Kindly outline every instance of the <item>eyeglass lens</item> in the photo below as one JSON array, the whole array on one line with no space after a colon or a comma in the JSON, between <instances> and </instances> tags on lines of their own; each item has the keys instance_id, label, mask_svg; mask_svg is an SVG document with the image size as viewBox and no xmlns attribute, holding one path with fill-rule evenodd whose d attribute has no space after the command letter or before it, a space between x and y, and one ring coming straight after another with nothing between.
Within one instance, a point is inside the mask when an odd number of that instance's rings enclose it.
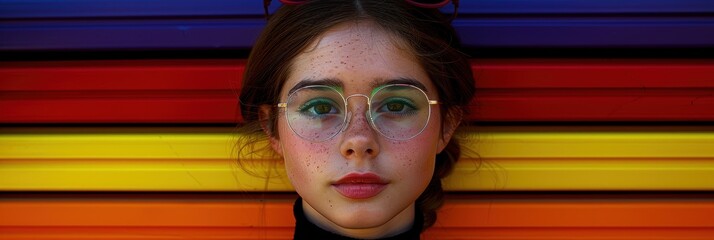
<instances>
[{"instance_id":1,"label":"eyeglass lens","mask_svg":"<svg viewBox=\"0 0 714 240\"><path fill-rule=\"evenodd\" d=\"M406 140L414 137L422 132L429 120L430 114L430 107L429 100L425 93L416 87L409 85L398 84L396 85L389 85L375 89L370 99L369 111L368 116L374 129L389 139L400 140ZM326 86L308 86L292 93L287 100L286 116L288 120L289 127L299 136L305 139L317 142L328 140L341 132L347 122L348 111L344 97L336 89Z\"/></svg>"}]
</instances>

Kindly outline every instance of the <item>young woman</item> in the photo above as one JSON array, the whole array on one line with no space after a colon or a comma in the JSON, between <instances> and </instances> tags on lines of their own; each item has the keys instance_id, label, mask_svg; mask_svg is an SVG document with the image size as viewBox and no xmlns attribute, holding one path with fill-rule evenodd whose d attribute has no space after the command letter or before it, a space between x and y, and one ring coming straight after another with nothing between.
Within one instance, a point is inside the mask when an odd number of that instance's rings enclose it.
<instances>
[{"instance_id":1,"label":"young woman","mask_svg":"<svg viewBox=\"0 0 714 240\"><path fill-rule=\"evenodd\" d=\"M267 138L273 151L282 157L289 179L300 197L293 206L296 222L295 239L419 239L420 232L434 224L437 210L443 200L441 181L452 169L460 154L459 146L452 137L474 92L474 81L466 57L458 51L459 41L449 22L451 16L445 16L436 9L450 1L370 0L315 0L311 1L283 1L283 6L269 18L268 25L256 43L248 60L240 97L243 117L249 123L242 128L251 136L261 135Z\"/></svg>"}]
</instances>

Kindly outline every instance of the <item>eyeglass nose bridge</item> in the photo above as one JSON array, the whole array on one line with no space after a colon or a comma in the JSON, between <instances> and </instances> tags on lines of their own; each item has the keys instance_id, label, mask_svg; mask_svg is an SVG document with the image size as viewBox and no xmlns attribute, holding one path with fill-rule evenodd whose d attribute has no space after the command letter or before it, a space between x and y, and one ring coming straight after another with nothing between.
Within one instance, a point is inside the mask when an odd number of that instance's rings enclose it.
<instances>
[{"instance_id":1,"label":"eyeglass nose bridge","mask_svg":"<svg viewBox=\"0 0 714 240\"><path fill-rule=\"evenodd\" d=\"M351 111L347 110L348 109L348 103L350 98L355 97L364 97L367 101L367 108L365 112L365 117L367 118L370 125L374 130L378 129L375 127L370 115L371 105L371 98L368 96L364 94L351 94L353 95L346 96L344 101L345 101L346 116L344 124L341 129L340 132L344 132L348 127L351 121L352 115L353 115Z\"/></svg>"}]
</instances>

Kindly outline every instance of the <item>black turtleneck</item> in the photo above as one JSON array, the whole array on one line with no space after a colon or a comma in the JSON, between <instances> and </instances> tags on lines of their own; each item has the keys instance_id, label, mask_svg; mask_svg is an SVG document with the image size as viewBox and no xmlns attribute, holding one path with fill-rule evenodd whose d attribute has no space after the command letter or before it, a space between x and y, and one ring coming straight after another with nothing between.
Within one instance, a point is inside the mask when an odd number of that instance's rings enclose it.
<instances>
[{"instance_id":1,"label":"black turtleneck","mask_svg":"<svg viewBox=\"0 0 714 240\"><path fill-rule=\"evenodd\" d=\"M356 239L339 235L325 230L317 226L309 221L304 214L302 203L302 199L298 198L294 204L293 210L296 221L294 236L294 240L319 240L323 239L336 240L356 240ZM417 211L415 214L414 222L411 228L406 232L387 238L382 238L385 240L419 240L423 224L423 215Z\"/></svg>"}]
</instances>

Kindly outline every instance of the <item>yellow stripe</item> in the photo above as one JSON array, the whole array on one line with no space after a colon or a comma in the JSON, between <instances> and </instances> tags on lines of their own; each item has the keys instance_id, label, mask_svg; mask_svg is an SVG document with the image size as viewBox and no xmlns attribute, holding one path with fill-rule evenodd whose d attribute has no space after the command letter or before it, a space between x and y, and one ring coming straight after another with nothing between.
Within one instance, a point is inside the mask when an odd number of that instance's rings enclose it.
<instances>
[{"instance_id":1,"label":"yellow stripe","mask_svg":"<svg viewBox=\"0 0 714 240\"><path fill-rule=\"evenodd\" d=\"M506 132L463 133L461 139L467 149L464 158L473 158L477 156L474 152L484 158L562 158L600 157L604 158L621 157L667 158L672 157L714 157L714 132L555 132L524 132L520 133ZM200 158L220 159L229 158L236 143L236 137L228 133L144 133L28 134L15 134L0 134L0 159L45 158L55 159L114 158L158 158L165 159Z\"/></svg>"},{"instance_id":2,"label":"yellow stripe","mask_svg":"<svg viewBox=\"0 0 714 240\"><path fill-rule=\"evenodd\" d=\"M69 132L45 133L41 130L0 134L0 190L51 190L124 191L288 191L292 189L278 166L267 166L275 161L264 160L246 161L247 168L264 176L269 169L273 176L267 183L265 177L255 177L240 170L231 154L237 140L230 130L198 129L192 132L157 132L91 130L86 133ZM714 131L663 131L657 132L593 131L505 131L491 129L478 133L471 130L461 136L467 148L453 175L446 180L446 189L454 191L488 190L714 190L714 146ZM476 158L476 152L481 156L479 161L469 160Z\"/></svg>"},{"instance_id":3,"label":"yellow stripe","mask_svg":"<svg viewBox=\"0 0 714 240\"><path fill-rule=\"evenodd\" d=\"M76 160L62 159L23 159L19 160L0 160L0 190L38 190L61 191L66 190L89 191L244 191L291 191L292 189L286 177L278 177L275 172L269 173L274 176L270 179L261 176L268 176L268 172L263 169L271 169L267 166L252 167L251 170L261 177L251 175L244 172L233 162L227 159L87 159ZM272 169L280 169L278 166Z\"/></svg>"},{"instance_id":4,"label":"yellow stripe","mask_svg":"<svg viewBox=\"0 0 714 240\"><path fill-rule=\"evenodd\" d=\"M454 191L486 190L493 191L506 191L523 190L527 191L546 190L714 190L714 158L702 159L593 159L482 159L479 163L467 159L460 162L454 173L445 180L445 188Z\"/></svg>"},{"instance_id":5,"label":"yellow stripe","mask_svg":"<svg viewBox=\"0 0 714 240\"><path fill-rule=\"evenodd\" d=\"M280 167L276 166L271 179L247 175L227 160L202 159L198 160L163 160L159 161L147 159L121 160L35 160L29 161L25 160L0 160L0 190L43 190L60 191L64 190L93 191L109 190L116 191L286 191L293 190ZM714 190L714 159L696 160L679 159L657 160L605 159L525 160L499 160L483 159L480 170L475 168L479 165L471 160L464 160L459 163L455 171L445 182L445 189L455 191L486 190L679 190ZM250 168L267 177L267 166Z\"/></svg>"}]
</instances>

